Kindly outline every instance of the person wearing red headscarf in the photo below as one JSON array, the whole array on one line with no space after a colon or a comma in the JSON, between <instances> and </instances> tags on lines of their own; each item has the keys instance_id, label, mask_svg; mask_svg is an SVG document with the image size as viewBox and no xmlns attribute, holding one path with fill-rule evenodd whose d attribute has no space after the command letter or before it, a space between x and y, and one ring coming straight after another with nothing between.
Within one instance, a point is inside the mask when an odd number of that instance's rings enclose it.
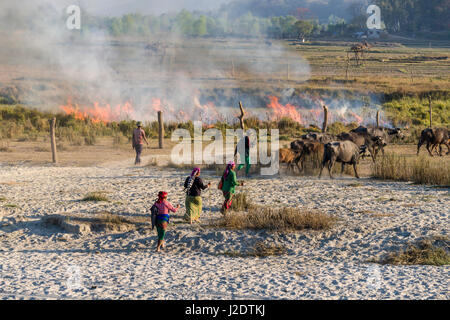
<instances>
[{"instance_id":1,"label":"person wearing red headscarf","mask_svg":"<svg viewBox=\"0 0 450 320\"><path fill-rule=\"evenodd\" d=\"M156 224L158 236L157 252L159 252L161 248L164 248L164 240L168 224L169 224L170 218L169 212L177 212L180 207L179 203L175 209L167 200L168 192L161 191L158 195L158 199L155 204L158 209L158 214L156 217Z\"/></svg>"}]
</instances>

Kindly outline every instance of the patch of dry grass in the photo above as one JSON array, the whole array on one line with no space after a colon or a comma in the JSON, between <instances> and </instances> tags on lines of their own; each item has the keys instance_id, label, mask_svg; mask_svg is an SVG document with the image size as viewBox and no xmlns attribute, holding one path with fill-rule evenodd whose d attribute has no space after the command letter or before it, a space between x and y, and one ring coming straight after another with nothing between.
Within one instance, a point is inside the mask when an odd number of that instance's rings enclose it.
<instances>
[{"instance_id":1,"label":"patch of dry grass","mask_svg":"<svg viewBox=\"0 0 450 320\"><path fill-rule=\"evenodd\" d=\"M419 241L417 244L410 244L406 249L399 252L392 253L384 259L381 263L385 264L402 265L433 265L437 266L450 265L450 241L448 238L438 237L437 238L427 239Z\"/></svg>"},{"instance_id":2,"label":"patch of dry grass","mask_svg":"<svg viewBox=\"0 0 450 320\"><path fill-rule=\"evenodd\" d=\"M35 147L34 150L36 152L51 152L51 149L49 147L37 146L39 147Z\"/></svg>"},{"instance_id":3,"label":"patch of dry grass","mask_svg":"<svg viewBox=\"0 0 450 320\"><path fill-rule=\"evenodd\" d=\"M428 156L409 157L392 153L388 153L383 157L379 157L373 167L373 176L376 178L399 181L412 181L418 184L423 184L445 186L450 186L450 161L447 157L439 158L432 158Z\"/></svg>"},{"instance_id":4,"label":"patch of dry grass","mask_svg":"<svg viewBox=\"0 0 450 320\"><path fill-rule=\"evenodd\" d=\"M9 153L13 151L11 150L9 145L9 141L0 141L0 152L9 152Z\"/></svg>"},{"instance_id":5,"label":"patch of dry grass","mask_svg":"<svg viewBox=\"0 0 450 320\"><path fill-rule=\"evenodd\" d=\"M239 212L242 211L247 211L250 209L254 209L255 207L250 201L248 198L247 193L237 193L233 198L232 207L231 205L231 210Z\"/></svg>"},{"instance_id":6,"label":"patch of dry grass","mask_svg":"<svg viewBox=\"0 0 450 320\"><path fill-rule=\"evenodd\" d=\"M260 258L272 256L279 256L283 255L287 253L287 249L283 246L271 245L265 243L261 241L256 243L248 252L244 252L230 251L222 253L224 255L231 257L260 257Z\"/></svg>"},{"instance_id":7,"label":"patch of dry grass","mask_svg":"<svg viewBox=\"0 0 450 320\"><path fill-rule=\"evenodd\" d=\"M102 192L96 191L98 192L92 192L87 194L81 201L85 201L102 202L108 202L110 201L108 197L104 194L106 192Z\"/></svg>"},{"instance_id":8,"label":"patch of dry grass","mask_svg":"<svg viewBox=\"0 0 450 320\"><path fill-rule=\"evenodd\" d=\"M290 208L286 207L278 208L273 208L265 206L255 205L248 201L247 195L243 194L237 194L233 212L225 215L218 224L218 227L224 227L230 229L237 230L250 229L255 230L292 231L308 229L317 230L325 230L330 229L337 219L320 211L298 208Z\"/></svg>"}]
</instances>

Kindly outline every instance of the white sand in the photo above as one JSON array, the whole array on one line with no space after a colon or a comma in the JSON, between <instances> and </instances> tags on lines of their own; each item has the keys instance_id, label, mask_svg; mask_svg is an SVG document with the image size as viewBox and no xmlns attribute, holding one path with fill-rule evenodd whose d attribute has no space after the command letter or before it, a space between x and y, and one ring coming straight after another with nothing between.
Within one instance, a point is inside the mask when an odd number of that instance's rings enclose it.
<instances>
[{"instance_id":1,"label":"white sand","mask_svg":"<svg viewBox=\"0 0 450 320\"><path fill-rule=\"evenodd\" d=\"M439 235L448 236L450 205L449 190L407 184L346 177L332 181L327 179L288 177L268 179L250 179L241 190L247 190L255 203L315 208L341 218L332 230L323 232L305 231L290 234L265 232L217 230L208 226L210 222L220 218L221 193L216 189L218 178L204 173L202 178L213 183L213 189L204 192L202 225L181 224L184 208L174 215L167 236L167 247L163 253L155 253L156 232L147 228L132 232L113 234L92 233L84 235L67 233L56 227L45 227L40 219L47 214L92 213L104 210L136 217L147 216L158 191L169 191L169 202L185 206L181 185L188 173L180 170L164 170L153 167L134 168L128 161L84 168L70 167L0 166L0 196L7 200L0 202L0 297L4 299L62 299L66 298L89 299L193 299L449 299L449 267L376 265L366 262L425 237ZM247 252L258 241L287 248L287 254L278 257L252 258L228 257L223 252ZM89 191L107 191L111 202L96 203L79 202ZM17 208L9 208L6 204L16 204ZM363 186L351 186L357 182ZM80 278L75 278L78 269Z\"/></svg>"}]
</instances>

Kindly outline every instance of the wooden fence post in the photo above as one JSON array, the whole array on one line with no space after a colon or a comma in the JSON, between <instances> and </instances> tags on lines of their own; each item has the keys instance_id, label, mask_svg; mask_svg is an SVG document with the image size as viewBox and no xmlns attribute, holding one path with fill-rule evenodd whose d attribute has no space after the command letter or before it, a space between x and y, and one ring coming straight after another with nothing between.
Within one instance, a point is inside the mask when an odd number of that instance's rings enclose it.
<instances>
[{"instance_id":1,"label":"wooden fence post","mask_svg":"<svg viewBox=\"0 0 450 320\"><path fill-rule=\"evenodd\" d=\"M431 95L428 95L429 103L429 116L430 124L430 128L432 128L432 100Z\"/></svg>"},{"instance_id":2,"label":"wooden fence post","mask_svg":"<svg viewBox=\"0 0 450 320\"><path fill-rule=\"evenodd\" d=\"M376 117L376 127L378 128L380 127L379 123L380 125L380 112L381 111L377 110Z\"/></svg>"},{"instance_id":3,"label":"wooden fence post","mask_svg":"<svg viewBox=\"0 0 450 320\"><path fill-rule=\"evenodd\" d=\"M49 119L50 131L51 148L52 152L52 157L53 163L57 163L58 160L57 157L56 141L55 136L56 118L52 118L54 119Z\"/></svg>"},{"instance_id":4,"label":"wooden fence post","mask_svg":"<svg viewBox=\"0 0 450 320\"><path fill-rule=\"evenodd\" d=\"M159 131L159 149L163 149L164 131L164 126L163 122L162 111L158 111L158 115Z\"/></svg>"},{"instance_id":5,"label":"wooden fence post","mask_svg":"<svg viewBox=\"0 0 450 320\"><path fill-rule=\"evenodd\" d=\"M241 115L238 117L240 121L240 125L242 130L245 131L245 127L244 120L243 121L245 114L241 100L239 103L240 111L241 111Z\"/></svg>"},{"instance_id":6,"label":"wooden fence post","mask_svg":"<svg viewBox=\"0 0 450 320\"><path fill-rule=\"evenodd\" d=\"M324 105L323 104L324 116L324 120L322 129L322 133L326 133L327 129L328 121L328 107Z\"/></svg>"}]
</instances>

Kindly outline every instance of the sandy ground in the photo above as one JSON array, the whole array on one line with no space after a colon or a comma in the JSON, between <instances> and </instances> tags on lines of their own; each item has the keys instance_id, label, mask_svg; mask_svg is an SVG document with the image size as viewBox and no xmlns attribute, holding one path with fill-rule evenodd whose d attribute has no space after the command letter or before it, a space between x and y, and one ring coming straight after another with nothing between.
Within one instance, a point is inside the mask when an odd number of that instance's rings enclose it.
<instances>
[{"instance_id":1,"label":"sandy ground","mask_svg":"<svg viewBox=\"0 0 450 320\"><path fill-rule=\"evenodd\" d=\"M450 189L439 189L409 184L345 177L334 180L285 176L271 178L249 178L241 191L247 192L255 203L319 209L339 218L337 225L329 231L306 231L291 233L277 233L215 229L210 224L220 218L219 208L223 198L216 187L203 193L204 209L201 224L191 226L182 222L184 200L181 186L188 172L182 170L132 166L131 160L86 167L0 164L0 298L5 299L373 299L449 299L449 267L379 265L368 262L424 237L449 235ZM167 246L163 253L155 253L156 232L149 225L131 232L76 234L42 224L42 217L52 214L83 214L87 216L102 210L134 217L148 217L153 201L160 190L168 190L171 203L183 206L174 216L167 237ZM281 256L260 258L232 257L226 253L245 253L259 241L287 248L287 253ZM105 191L111 201L95 203L78 201L91 191ZM202 177L216 185L218 178L205 172ZM151 159L147 155L144 164Z\"/></svg>"}]
</instances>

